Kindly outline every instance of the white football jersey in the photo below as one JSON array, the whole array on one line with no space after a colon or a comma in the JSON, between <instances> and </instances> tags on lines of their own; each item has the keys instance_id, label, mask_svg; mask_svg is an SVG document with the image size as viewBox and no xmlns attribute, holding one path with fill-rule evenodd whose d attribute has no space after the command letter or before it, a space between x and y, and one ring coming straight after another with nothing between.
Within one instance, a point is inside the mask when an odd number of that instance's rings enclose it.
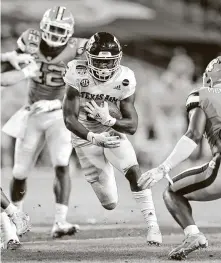
<instances>
[{"instance_id":1,"label":"white football jersey","mask_svg":"<svg viewBox=\"0 0 221 263\"><path fill-rule=\"evenodd\" d=\"M86 60L74 60L70 62L69 61L66 72L64 76L64 82L70 86L78 90L80 94L80 107L78 121L83 125L89 130L96 133L100 133L106 131L110 129L110 127L102 125L101 123L95 120L90 118L84 108L87 102L94 100L99 106L101 102L105 101L109 103L114 103L119 108L120 101L134 94L136 85L136 81L135 76L133 71L127 67L121 66L111 79L105 82L98 81L92 77L88 71L87 62ZM88 142L79 138L73 134L73 142L75 146L79 146Z\"/></svg>"}]
</instances>

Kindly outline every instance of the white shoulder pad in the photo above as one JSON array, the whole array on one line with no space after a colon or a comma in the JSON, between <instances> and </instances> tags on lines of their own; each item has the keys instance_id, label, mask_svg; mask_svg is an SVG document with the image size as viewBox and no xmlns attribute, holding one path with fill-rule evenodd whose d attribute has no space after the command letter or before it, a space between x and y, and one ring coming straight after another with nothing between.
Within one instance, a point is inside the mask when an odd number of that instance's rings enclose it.
<instances>
[{"instance_id":1,"label":"white shoulder pad","mask_svg":"<svg viewBox=\"0 0 221 263\"><path fill-rule=\"evenodd\" d=\"M129 68L124 66L121 66L122 68L121 81L122 79L122 86L124 90L123 94L122 99L124 99L134 94L136 86L136 80L134 72Z\"/></svg>"},{"instance_id":2,"label":"white shoulder pad","mask_svg":"<svg viewBox=\"0 0 221 263\"><path fill-rule=\"evenodd\" d=\"M65 73L63 77L64 82L69 85L78 90L79 91L80 91L79 84L78 86L79 80L84 75L85 75L87 71L86 61L75 60L71 60L67 65Z\"/></svg>"}]
</instances>

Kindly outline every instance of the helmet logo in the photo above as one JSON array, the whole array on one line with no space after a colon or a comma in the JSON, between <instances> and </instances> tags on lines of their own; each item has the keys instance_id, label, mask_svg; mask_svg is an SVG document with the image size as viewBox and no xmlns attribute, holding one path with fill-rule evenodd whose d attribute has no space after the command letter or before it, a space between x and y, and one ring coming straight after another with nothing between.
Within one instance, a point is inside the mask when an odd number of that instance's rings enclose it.
<instances>
[{"instance_id":1,"label":"helmet logo","mask_svg":"<svg viewBox=\"0 0 221 263\"><path fill-rule=\"evenodd\" d=\"M209 63L209 64L206 69L206 72L210 72L214 69L214 65L216 64L220 64L218 63L220 62L218 58L214 59Z\"/></svg>"},{"instance_id":2,"label":"helmet logo","mask_svg":"<svg viewBox=\"0 0 221 263\"><path fill-rule=\"evenodd\" d=\"M107 57L105 56L110 57L111 57L111 52L106 51L103 51L99 52L98 58L99 57Z\"/></svg>"},{"instance_id":3,"label":"helmet logo","mask_svg":"<svg viewBox=\"0 0 221 263\"><path fill-rule=\"evenodd\" d=\"M85 87L89 86L89 80L87 79L83 79L80 81L80 85L83 87Z\"/></svg>"}]
</instances>

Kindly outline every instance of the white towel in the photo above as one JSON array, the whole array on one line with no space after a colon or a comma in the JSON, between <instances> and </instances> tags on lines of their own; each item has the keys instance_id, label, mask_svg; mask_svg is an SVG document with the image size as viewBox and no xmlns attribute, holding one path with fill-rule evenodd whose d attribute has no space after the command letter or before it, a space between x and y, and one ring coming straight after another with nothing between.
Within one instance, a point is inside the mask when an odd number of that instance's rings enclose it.
<instances>
[{"instance_id":1,"label":"white towel","mask_svg":"<svg viewBox=\"0 0 221 263\"><path fill-rule=\"evenodd\" d=\"M25 130L26 132L28 118L30 113L31 113L30 108L30 106L24 106L16 112L6 123L2 128L2 131L8 135L13 137L23 139L25 135Z\"/></svg>"}]
</instances>

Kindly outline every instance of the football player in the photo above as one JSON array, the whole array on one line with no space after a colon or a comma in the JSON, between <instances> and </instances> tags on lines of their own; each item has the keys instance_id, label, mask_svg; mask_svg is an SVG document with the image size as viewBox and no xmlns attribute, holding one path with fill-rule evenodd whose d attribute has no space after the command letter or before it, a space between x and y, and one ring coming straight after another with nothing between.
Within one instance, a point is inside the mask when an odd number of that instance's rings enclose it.
<instances>
[{"instance_id":1,"label":"football player","mask_svg":"<svg viewBox=\"0 0 221 263\"><path fill-rule=\"evenodd\" d=\"M122 51L121 45L114 35L104 32L98 32L90 38L86 47L86 60L77 60L69 62L64 79L66 86L66 93L64 99L63 109L64 119L66 126L72 133L72 141L79 159L87 181L90 183L100 202L105 209L111 210L115 208L118 202L118 196L114 173L113 166L120 170L128 180L130 184L131 190L142 212L148 228L147 243L158 245L162 242L162 237L158 225L151 191L148 189L143 191L136 185L141 173L133 147L125 134L135 134L137 127L138 117L134 106L136 81L133 71L126 67L121 65Z\"/></svg>"},{"instance_id":2,"label":"football player","mask_svg":"<svg viewBox=\"0 0 221 263\"><path fill-rule=\"evenodd\" d=\"M21 246L18 236L23 234L30 230L30 220L29 216L25 213L21 211L8 200L1 187L1 247L14 250ZM1 85L5 86L12 85L19 81L23 80L29 74L26 72L30 72L34 73L37 69L37 66L32 57L28 54L23 54L19 55L15 52L1 53L1 63L10 63L15 69L8 72L1 73ZM29 64L21 70L19 63ZM1 70L5 67L2 65Z\"/></svg>"},{"instance_id":3,"label":"football player","mask_svg":"<svg viewBox=\"0 0 221 263\"><path fill-rule=\"evenodd\" d=\"M54 190L56 202L56 208L55 218L52 230L52 237L56 238L61 236L75 234L79 226L70 224L66 221L66 217L68 210L68 205L71 188L69 173L69 159L72 151L71 140L71 135L64 125L61 107L63 98L65 85L62 76L64 72L67 62L83 54L86 39L77 39L72 37L74 30L74 18L70 11L62 6L57 6L46 11L40 23L40 27L41 31L33 29L29 29L22 33L17 42L18 46L17 53L27 53L33 55L39 68L37 76L30 78L28 100L28 104L21 108L9 121L6 125L3 130L10 135L16 137L15 158L15 162L13 170L13 178L11 184L11 199L17 206L21 207L24 196L26 193L26 180L31 168L33 167L46 142L48 147L51 159L55 172L55 179Z\"/></svg>"},{"instance_id":4,"label":"football player","mask_svg":"<svg viewBox=\"0 0 221 263\"><path fill-rule=\"evenodd\" d=\"M18 236L25 234L26 232L30 230L30 220L29 216L25 213L21 211L8 200L1 187L1 247L9 249L14 250L20 247L21 245Z\"/></svg>"},{"instance_id":5,"label":"football player","mask_svg":"<svg viewBox=\"0 0 221 263\"><path fill-rule=\"evenodd\" d=\"M176 145L174 149L167 159L159 166L143 174L138 181L138 185L143 189L149 188L165 177L170 181L170 186L164 191L164 200L167 207L172 216L184 231L185 237L183 243L170 252L169 257L173 259L184 259L191 252L197 249L207 247L208 242L204 234L200 232L192 216L192 209L189 201L209 201L221 198L221 171L220 167L221 153L221 56L210 62L205 71L203 79L204 84L203 87L190 93L186 103L186 108L189 115L189 124L187 132L181 138ZM211 149L212 157L211 161L199 167L192 168L185 171L171 179L168 174L174 167L189 157L203 137L205 134Z\"/></svg>"}]
</instances>

